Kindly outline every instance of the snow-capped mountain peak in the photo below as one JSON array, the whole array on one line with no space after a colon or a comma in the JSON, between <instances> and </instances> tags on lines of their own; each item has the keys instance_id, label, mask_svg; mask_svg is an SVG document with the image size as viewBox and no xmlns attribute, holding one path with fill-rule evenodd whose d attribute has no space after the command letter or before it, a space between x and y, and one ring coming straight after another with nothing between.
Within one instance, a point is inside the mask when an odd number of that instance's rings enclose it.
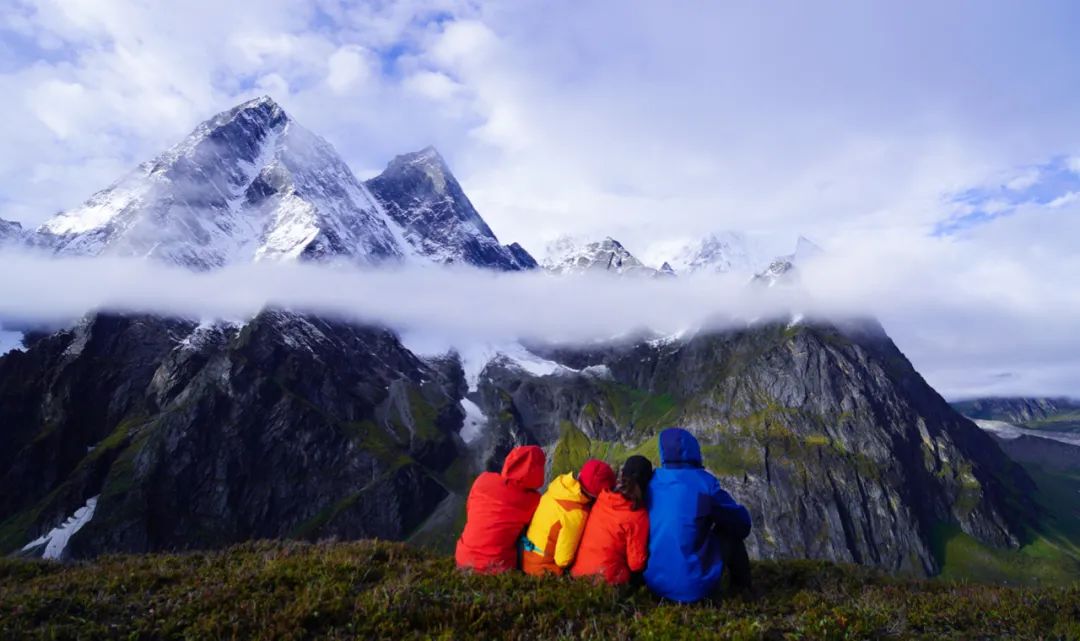
<instances>
[{"instance_id":1,"label":"snow-capped mountain peak","mask_svg":"<svg viewBox=\"0 0 1080 641\"><path fill-rule=\"evenodd\" d=\"M438 152L432 147L396 158L382 175L366 184L360 181L327 141L299 125L273 100L266 96L245 102L200 124L186 138L77 207L53 217L23 242L61 254L149 257L200 271L250 261L341 259L366 265L415 259L423 263L462 263L503 270L531 269L537 264L520 245L501 246L485 222L474 209ZM378 189L378 199L368 188Z\"/></svg>"},{"instance_id":2,"label":"snow-capped mountain peak","mask_svg":"<svg viewBox=\"0 0 1080 641\"><path fill-rule=\"evenodd\" d=\"M104 227L144 199L157 182L171 182L175 179L183 179L182 172L190 167L200 174L197 178L207 180L209 190L220 192L235 192L237 187L251 181L253 172L268 138L278 136L288 117L268 96L244 103L201 124L183 140L153 160L142 164L132 173L92 197L81 207L58 214L43 225L39 231L56 235L80 234ZM213 174L208 174L201 161L209 153L227 152L228 158L218 158ZM201 191L195 186L188 191Z\"/></svg>"},{"instance_id":3,"label":"snow-capped mountain peak","mask_svg":"<svg viewBox=\"0 0 1080 641\"><path fill-rule=\"evenodd\" d=\"M292 121L272 99L264 97L241 104L202 123L184 140L93 197L80 207L54 217L42 226L34 242L62 254L143 256L201 270L247 261L339 257L369 264L402 257L404 252L366 188L358 181L329 143Z\"/></svg>"},{"instance_id":4,"label":"snow-capped mountain peak","mask_svg":"<svg viewBox=\"0 0 1080 641\"><path fill-rule=\"evenodd\" d=\"M683 247L669 262L676 272L681 274L699 272L734 273L749 273L753 272L754 262L745 234L729 231L711 233L700 240Z\"/></svg>"},{"instance_id":5,"label":"snow-capped mountain peak","mask_svg":"<svg viewBox=\"0 0 1080 641\"><path fill-rule=\"evenodd\" d=\"M209 140L216 140L226 145L241 158L255 165L262 143L268 138L278 135L289 122L289 117L279 105L267 95L245 102L202 123L185 139L165 152L154 161L151 172L164 172L174 168L181 159L192 161L199 160L200 148Z\"/></svg>"},{"instance_id":6,"label":"snow-capped mountain peak","mask_svg":"<svg viewBox=\"0 0 1080 641\"><path fill-rule=\"evenodd\" d=\"M396 157L395 162L403 162L424 172L431 181L436 191L440 193L446 193L448 179L453 180L445 161L434 146L428 146L417 152Z\"/></svg>"},{"instance_id":7,"label":"snow-capped mountain peak","mask_svg":"<svg viewBox=\"0 0 1080 641\"><path fill-rule=\"evenodd\" d=\"M513 271L536 268L536 262L520 245L502 246L493 232L471 203L442 157L434 147L429 146L417 152L396 156L381 174L365 183L381 205L387 217L402 230L404 240L416 253L438 263L463 264Z\"/></svg>"},{"instance_id":8,"label":"snow-capped mountain peak","mask_svg":"<svg viewBox=\"0 0 1080 641\"><path fill-rule=\"evenodd\" d=\"M569 273L604 272L622 275L652 276L658 271L645 265L632 254L618 241L608 236L601 240L589 242L568 236L563 236L549 244L542 265L549 271L560 274Z\"/></svg>"},{"instance_id":9,"label":"snow-capped mountain peak","mask_svg":"<svg viewBox=\"0 0 1080 641\"><path fill-rule=\"evenodd\" d=\"M824 249L802 236L798 236L794 253L775 258L766 269L755 274L752 280L753 283L770 287L777 285L796 285L799 281L799 270L815 258L824 253Z\"/></svg>"}]
</instances>

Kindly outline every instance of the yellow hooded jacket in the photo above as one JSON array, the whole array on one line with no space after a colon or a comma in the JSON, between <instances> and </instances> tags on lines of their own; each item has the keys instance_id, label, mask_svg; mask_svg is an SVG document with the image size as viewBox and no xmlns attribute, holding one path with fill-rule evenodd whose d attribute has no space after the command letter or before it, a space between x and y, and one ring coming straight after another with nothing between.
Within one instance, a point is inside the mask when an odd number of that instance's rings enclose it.
<instances>
[{"instance_id":1,"label":"yellow hooded jacket","mask_svg":"<svg viewBox=\"0 0 1080 641\"><path fill-rule=\"evenodd\" d=\"M527 574L540 575L547 573L562 574L573 562L583 533L588 514L590 500L583 492L579 482L571 472L554 478L541 498L524 540L523 569Z\"/></svg>"}]
</instances>

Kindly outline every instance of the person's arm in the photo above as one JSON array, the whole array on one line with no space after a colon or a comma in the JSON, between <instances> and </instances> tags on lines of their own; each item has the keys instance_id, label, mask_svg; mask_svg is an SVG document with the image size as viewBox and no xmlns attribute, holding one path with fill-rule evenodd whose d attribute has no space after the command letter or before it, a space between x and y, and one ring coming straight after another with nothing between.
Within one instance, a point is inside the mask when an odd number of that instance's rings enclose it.
<instances>
[{"instance_id":1,"label":"person's arm","mask_svg":"<svg viewBox=\"0 0 1080 641\"><path fill-rule=\"evenodd\" d=\"M628 567L631 573L639 572L644 570L648 559L648 534L649 530L647 516L633 521L628 528L626 546Z\"/></svg>"},{"instance_id":2,"label":"person's arm","mask_svg":"<svg viewBox=\"0 0 1080 641\"><path fill-rule=\"evenodd\" d=\"M722 532L739 539L745 539L751 531L751 518L748 510L743 506L737 503L729 493L724 490L716 482L712 494L712 519L715 524Z\"/></svg>"},{"instance_id":3,"label":"person's arm","mask_svg":"<svg viewBox=\"0 0 1080 641\"><path fill-rule=\"evenodd\" d=\"M565 569L571 565L574 560L584 529L588 514L585 509L572 509L564 512L560 522L562 526L557 537L554 555L554 563L561 568Z\"/></svg>"}]
</instances>

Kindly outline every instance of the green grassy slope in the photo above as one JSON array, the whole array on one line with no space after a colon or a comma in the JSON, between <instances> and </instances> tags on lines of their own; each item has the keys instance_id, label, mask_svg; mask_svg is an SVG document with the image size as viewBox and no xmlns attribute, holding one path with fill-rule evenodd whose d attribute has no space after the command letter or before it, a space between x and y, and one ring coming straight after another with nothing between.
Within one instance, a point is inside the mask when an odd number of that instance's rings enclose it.
<instances>
[{"instance_id":1,"label":"green grassy slope","mask_svg":"<svg viewBox=\"0 0 1080 641\"><path fill-rule=\"evenodd\" d=\"M472 638L659 639L1080 639L1080 586L1024 588L891 579L862 568L807 561L755 562L756 593L750 601L738 598L691 606L661 603L644 591L630 592L566 578L537 579L516 574L494 578L457 573L451 559L402 544L363 542L319 545L263 542L243 545L220 552L174 555L115 556L68 566L49 562L0 560L0 638L151 639L155 638L354 639Z\"/></svg>"},{"instance_id":2,"label":"green grassy slope","mask_svg":"<svg viewBox=\"0 0 1080 641\"><path fill-rule=\"evenodd\" d=\"M954 527L943 527L934 533L936 552L943 563L942 578L968 579L1029 584L1080 581L1080 459L1073 465L1061 465L1052 461L1035 458L1018 458L1017 462L1028 472L1037 485L1037 492L1026 498L1040 506L1041 520L1028 526L1029 541L1019 550L1003 550L988 547Z\"/></svg>"}]
</instances>

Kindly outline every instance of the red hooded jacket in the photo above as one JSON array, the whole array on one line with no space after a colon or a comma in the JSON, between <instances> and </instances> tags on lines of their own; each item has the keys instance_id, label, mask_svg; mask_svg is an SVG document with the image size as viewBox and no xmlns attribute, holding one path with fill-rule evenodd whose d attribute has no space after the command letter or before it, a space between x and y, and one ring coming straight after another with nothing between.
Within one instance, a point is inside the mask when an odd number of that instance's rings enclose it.
<instances>
[{"instance_id":1,"label":"red hooded jacket","mask_svg":"<svg viewBox=\"0 0 1080 641\"><path fill-rule=\"evenodd\" d=\"M631 573L641 571L645 568L648 552L649 519L647 510L642 506L635 510L630 502L617 492L605 490L600 495L591 510L571 573L573 577L602 576L609 584L621 584L629 581Z\"/></svg>"},{"instance_id":2,"label":"red hooded jacket","mask_svg":"<svg viewBox=\"0 0 1080 641\"><path fill-rule=\"evenodd\" d=\"M477 572L495 574L514 569L517 564L517 542L525 527L529 525L540 499L539 489L544 482L545 454L538 446L522 446L513 449L507 456L501 474L483 472L474 482L466 504L467 519L465 527L457 544L455 558L459 568L470 568Z\"/></svg>"}]
</instances>

